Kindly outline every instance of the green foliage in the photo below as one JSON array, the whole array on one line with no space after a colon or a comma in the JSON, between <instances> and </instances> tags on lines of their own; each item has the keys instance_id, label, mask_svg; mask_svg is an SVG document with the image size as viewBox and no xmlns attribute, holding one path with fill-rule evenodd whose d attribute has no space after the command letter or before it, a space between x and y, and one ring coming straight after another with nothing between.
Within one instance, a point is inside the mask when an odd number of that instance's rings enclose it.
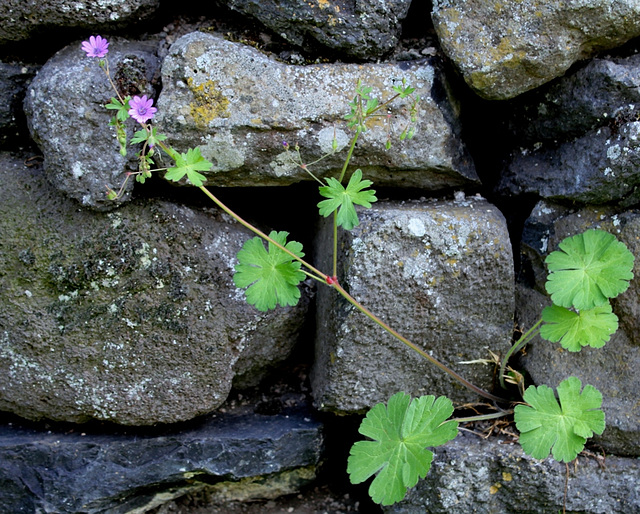
<instances>
[{"instance_id":1,"label":"green foliage","mask_svg":"<svg viewBox=\"0 0 640 514\"><path fill-rule=\"evenodd\" d=\"M551 342L560 342L562 347L572 352L580 351L583 346L589 346L595 348L602 348L618 327L618 318L612 311L611 304L607 303L594 308L577 312L555 305L546 307L542 313L542 318L545 323L540 329L540 336Z\"/></svg>"},{"instance_id":2,"label":"green foliage","mask_svg":"<svg viewBox=\"0 0 640 514\"><path fill-rule=\"evenodd\" d=\"M554 304L567 308L574 308L578 310L591 309L607 302L609 298L615 297L626 290L633 275L632 270L634 257L624 244L605 231L592 229L564 240L559 244L560 250L550 253L546 260L550 273L545 287Z\"/></svg>"},{"instance_id":3,"label":"green foliage","mask_svg":"<svg viewBox=\"0 0 640 514\"><path fill-rule=\"evenodd\" d=\"M330 215L337 210L337 223L345 229L350 230L359 224L358 217L354 205L355 204L370 208L372 203L377 200L374 190L363 190L373 183L369 180L362 180L362 171L358 168L352 175L346 188L344 188L336 178L327 178L328 186L322 186L319 188L320 194L329 199L319 202L318 205L320 214L326 217Z\"/></svg>"},{"instance_id":4,"label":"green foliage","mask_svg":"<svg viewBox=\"0 0 640 514\"><path fill-rule=\"evenodd\" d=\"M583 391L581 381L575 377L570 377L560 383L557 389L560 405L556 399L553 390L545 385L537 387L531 386L524 392L524 400L530 405L517 405L514 410L514 416L517 428L520 432L520 443L526 454L538 459L544 459L552 452L553 457L558 461L568 462L574 459L583 448L587 438L595 434L602 434L605 427L605 415L600 409L602 402L602 394L591 385L586 385Z\"/></svg>"},{"instance_id":5,"label":"green foliage","mask_svg":"<svg viewBox=\"0 0 640 514\"><path fill-rule=\"evenodd\" d=\"M187 150L187 153L179 153L175 152L172 157L175 159L176 166L168 169L164 179L175 181L179 181L186 175L188 179L194 186L199 187L203 185L206 177L197 171L209 171L213 164L201 156L200 150L197 146L196 148Z\"/></svg>"},{"instance_id":6,"label":"green foliage","mask_svg":"<svg viewBox=\"0 0 640 514\"><path fill-rule=\"evenodd\" d=\"M273 310L277 305L286 306L296 305L301 295L297 286L306 276L300 269L301 263L295 260L287 253L270 242L268 244L268 252L265 248L261 238L255 237L245 242L237 256L239 263L235 267L234 284L240 288L248 288L246 292L247 302L261 311ZM285 242L289 233L272 231L268 236L299 257L303 258L302 245L296 241Z\"/></svg>"},{"instance_id":7,"label":"green foliage","mask_svg":"<svg viewBox=\"0 0 640 514\"><path fill-rule=\"evenodd\" d=\"M158 134L156 128L152 127L150 131L143 129L136 131L134 135L130 141L130 144L142 143L146 142L149 147L153 147L162 141L166 140L167 136L162 133Z\"/></svg>"},{"instance_id":8,"label":"green foliage","mask_svg":"<svg viewBox=\"0 0 640 514\"><path fill-rule=\"evenodd\" d=\"M112 110L116 110L116 119L120 121L126 121L129 117L128 112L130 108L129 102L132 97L128 96L123 99L123 102L121 102L116 98L112 98L110 102L105 105L106 109Z\"/></svg>"},{"instance_id":9,"label":"green foliage","mask_svg":"<svg viewBox=\"0 0 640 514\"><path fill-rule=\"evenodd\" d=\"M390 505L402 500L406 494L408 488L415 486L419 478L424 478L430 468L433 457L433 453L425 448L442 445L455 438L457 434L457 421L446 421L454 410L451 401L445 397L424 396L411 400L410 396L402 391L389 398L388 407L381 403L373 407L362 421L359 432L374 441L358 441L351 448L347 469L352 483L360 483L377 474L370 486L369 493L375 503Z\"/></svg>"}]
</instances>

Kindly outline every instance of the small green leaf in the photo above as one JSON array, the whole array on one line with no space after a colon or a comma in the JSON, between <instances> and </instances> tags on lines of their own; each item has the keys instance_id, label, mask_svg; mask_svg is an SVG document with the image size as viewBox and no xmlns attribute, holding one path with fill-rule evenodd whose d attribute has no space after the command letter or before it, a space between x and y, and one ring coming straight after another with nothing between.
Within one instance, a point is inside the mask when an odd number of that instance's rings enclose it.
<instances>
[{"instance_id":1,"label":"small green leaf","mask_svg":"<svg viewBox=\"0 0 640 514\"><path fill-rule=\"evenodd\" d=\"M132 97L128 96L123 99L123 102L120 102L117 98L112 98L109 103L105 105L105 109L117 110L116 116L119 121L125 121L129 116L128 112L130 108L129 103Z\"/></svg>"},{"instance_id":2,"label":"small green leaf","mask_svg":"<svg viewBox=\"0 0 640 514\"><path fill-rule=\"evenodd\" d=\"M337 223L347 230L351 230L360 223L354 205L355 204L370 208L372 203L377 200L374 190L362 190L373 183L369 180L362 180L362 171L358 168L353 174L350 179L346 189L334 178L327 178L328 186L323 186L319 188L320 194L328 199L318 203L319 212L322 216L327 217L337 210Z\"/></svg>"},{"instance_id":3,"label":"small green leaf","mask_svg":"<svg viewBox=\"0 0 640 514\"><path fill-rule=\"evenodd\" d=\"M606 231L592 229L580 234L567 238L559 244L560 250L552 252L545 260L550 272L546 285L546 289L555 304L568 308L573 307L578 310L589 309L605 303L626 290L633 276L632 272L634 257L624 244Z\"/></svg>"},{"instance_id":4,"label":"small green leaf","mask_svg":"<svg viewBox=\"0 0 640 514\"><path fill-rule=\"evenodd\" d=\"M301 295L297 286L306 276L300 269L301 263L295 260L288 254L272 243L268 243L268 252L265 248L262 239L258 237L254 237L246 242L237 255L239 263L235 267L236 272L233 278L235 285L240 288L247 288L246 293L247 301L261 311L273 310L277 305L290 306L296 305ZM289 233L272 231L268 236L299 257L303 257L302 245L296 241L285 242Z\"/></svg>"},{"instance_id":5,"label":"small green leaf","mask_svg":"<svg viewBox=\"0 0 640 514\"><path fill-rule=\"evenodd\" d=\"M201 156L200 150L197 146L196 148L187 150L187 153L177 153L173 156L177 166L168 169L164 179L175 181L176 182L180 180L186 175L188 180L196 187L202 186L207 177L197 172L200 171L209 171L213 164Z\"/></svg>"},{"instance_id":6,"label":"small green leaf","mask_svg":"<svg viewBox=\"0 0 640 514\"><path fill-rule=\"evenodd\" d=\"M399 392L390 398L387 407L381 403L373 407L362 421L359 432L373 441L357 441L351 448L347 469L352 483L361 483L373 475L377 475L370 485L369 493L374 502L384 505L390 505L402 500L406 494L408 488L415 486L419 478L425 477L431 465L433 453L425 448L442 445L456 437L458 423L452 420L446 421L454 410L451 401L445 397L424 396L411 400L410 396L403 392Z\"/></svg>"},{"instance_id":7,"label":"small green leaf","mask_svg":"<svg viewBox=\"0 0 640 514\"><path fill-rule=\"evenodd\" d=\"M560 342L562 347L572 352L580 351L583 346L589 346L595 348L602 348L618 327L618 318L612 311L611 304L607 303L591 309L575 312L559 306L554 305L546 307L542 313L542 318L545 323L540 329L540 336L551 342Z\"/></svg>"},{"instance_id":8,"label":"small green leaf","mask_svg":"<svg viewBox=\"0 0 640 514\"><path fill-rule=\"evenodd\" d=\"M602 395L597 389L587 384L581 392L582 382L576 377L570 377L560 383L557 389L560 403L556 399L552 389L544 385L537 387L531 386L524 392L524 400L530 405L517 405L514 410L514 417L517 428L520 432L520 443L525 453L537 459L545 459L551 451L556 461L571 462L584 447L586 440L594 434L602 434L605 427L605 414L600 409L602 402Z\"/></svg>"}]
</instances>

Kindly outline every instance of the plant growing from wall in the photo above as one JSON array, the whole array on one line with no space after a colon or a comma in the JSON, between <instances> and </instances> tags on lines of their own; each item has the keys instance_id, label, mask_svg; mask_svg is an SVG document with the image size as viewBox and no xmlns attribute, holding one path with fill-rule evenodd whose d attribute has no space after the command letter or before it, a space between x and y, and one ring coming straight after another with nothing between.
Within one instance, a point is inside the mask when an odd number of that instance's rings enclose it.
<instances>
[{"instance_id":1,"label":"plant growing from wall","mask_svg":"<svg viewBox=\"0 0 640 514\"><path fill-rule=\"evenodd\" d=\"M393 88L394 93L386 102L373 97L371 88L358 83L345 120L353 133L339 178L318 179L303 161L298 146L291 155L292 161L307 171L320 185L319 215L333 218L333 269L326 274L305 261L301 243L287 240L289 233L273 231L267 235L235 214L204 186L206 178L201 172L208 172L213 165L195 147L182 154L166 144L166 138L149 123L157 110L148 97L121 97L111 80L107 61L108 43L103 37L92 37L81 46L89 57L98 59L117 95L105 107L116 112L109 125L114 125L122 154L126 156L128 144L143 145L138 153L139 169L130 175L143 184L151 175L158 151L163 151L175 164L164 169L166 180L187 182L201 189L217 206L255 234L239 251L234 282L237 287L245 289L247 302L262 311L296 304L300 297L299 284L309 277L333 289L382 328L468 388L487 399L501 405L517 404L513 410L499 408L499 412L466 418L450 419L454 409L451 401L445 397L424 396L412 399L404 391L393 395L387 403L374 406L364 418L358 431L369 439L354 443L347 464L347 471L353 483L360 483L375 475L369 489L370 496L377 503L389 505L402 500L409 489L428 473L434 455L429 449L444 444L456 437L459 423L513 415L523 450L534 458L542 459L551 454L557 461L570 462L582 451L588 438L605 430L605 415L601 409L602 395L592 384L583 386L578 377L569 377L558 385L557 394L546 385L528 387L522 394L522 402L513 402L475 386L385 323L362 305L341 286L337 273L337 229L350 230L360 224L355 205L369 208L377 199L370 180L364 179L360 168L346 177L356 143L372 118L385 116L386 108L394 101L405 101L409 119L399 135L401 140L413 137L420 101L413 88L404 83ZM633 276L634 255L614 236L602 230L588 230L564 240L546 259L549 272L546 287L553 304L543 310L541 319L513 345L501 361L499 379L504 389L508 359L538 335L575 353L585 346L601 348L619 327L609 300L626 291ZM125 124L131 116L142 128L127 142ZM120 191L107 190L108 198L117 199L124 189L124 183ZM289 152L290 144L283 142L284 148Z\"/></svg>"}]
</instances>

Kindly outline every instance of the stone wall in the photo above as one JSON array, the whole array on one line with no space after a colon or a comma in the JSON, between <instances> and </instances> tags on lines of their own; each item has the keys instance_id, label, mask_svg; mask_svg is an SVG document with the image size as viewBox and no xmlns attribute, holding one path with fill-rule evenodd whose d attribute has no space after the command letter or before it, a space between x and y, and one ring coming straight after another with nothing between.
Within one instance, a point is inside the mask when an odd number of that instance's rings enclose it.
<instances>
[{"instance_id":1,"label":"stone wall","mask_svg":"<svg viewBox=\"0 0 640 514\"><path fill-rule=\"evenodd\" d=\"M480 0L278 1L221 0L202 9L160 0L9 2L0 3L0 407L7 421L0 428L0 503L10 512L198 512L201 507L231 512L235 504L309 491L328 481L340 490L339 510L381 511L346 485L346 455L337 440L355 440L354 420L394 393L447 395L459 406L481 400L383 332L330 290L305 281L299 305L262 313L250 307L232 281L236 253L251 233L212 205L197 190L155 177L143 185L129 179L118 201L107 200L106 187L117 191L137 164L132 152L122 157L104 105L113 94L102 69L81 51L80 42L95 33L109 38L109 68L120 89L154 98L159 110L154 122L180 152L196 146L214 166L205 179L223 201L265 230L286 230L304 243L315 264L327 271L332 228L317 216L315 182L281 144L298 145L305 162L318 161L336 142L341 153L320 159L312 170L320 179L338 175L351 135L344 119L358 79L384 99L405 79L421 97L414 138L385 148L390 134L405 120L408 103L398 102L358 140L352 162L373 182L381 201L360 213L361 225L339 239L340 282L360 301L405 336L487 390L497 387L492 356L506 353L515 330L531 327L549 301L544 292L544 258L565 237L592 227L611 231L640 258L640 59L640 9L636 2L500 2ZM569 481L567 509L582 512L631 512L640 509L637 481L640 473L639 284L637 278L613 306L622 326L604 349L571 354L537 338L514 361L530 383L554 386L571 374L603 391L607 429L579 459ZM404 501L385 512L544 512L562 509L565 466L525 456L516 444L515 428L506 424L460 439L441 449L430 473Z\"/></svg>"}]
</instances>

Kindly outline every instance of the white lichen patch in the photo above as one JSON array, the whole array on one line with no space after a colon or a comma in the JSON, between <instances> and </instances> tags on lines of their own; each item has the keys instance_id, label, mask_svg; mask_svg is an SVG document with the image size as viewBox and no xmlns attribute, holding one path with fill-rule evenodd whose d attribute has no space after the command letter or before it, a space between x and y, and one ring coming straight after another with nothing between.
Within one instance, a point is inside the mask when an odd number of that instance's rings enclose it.
<instances>
[{"instance_id":1,"label":"white lichen patch","mask_svg":"<svg viewBox=\"0 0 640 514\"><path fill-rule=\"evenodd\" d=\"M350 138L343 130L331 127L327 127L319 131L317 138L321 151L325 154L329 154L334 152L339 152L349 144ZM333 148L335 143L335 149Z\"/></svg>"}]
</instances>

